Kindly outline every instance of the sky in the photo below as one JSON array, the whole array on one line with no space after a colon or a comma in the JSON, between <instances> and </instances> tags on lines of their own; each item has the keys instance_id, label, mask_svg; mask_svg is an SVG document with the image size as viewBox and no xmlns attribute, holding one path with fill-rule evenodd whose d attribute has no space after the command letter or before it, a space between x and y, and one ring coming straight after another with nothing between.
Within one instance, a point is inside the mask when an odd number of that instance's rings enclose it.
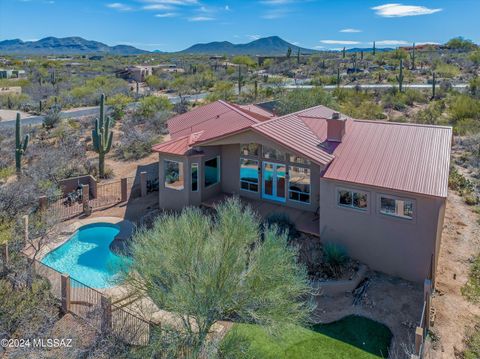
<instances>
[{"instance_id":1,"label":"sky","mask_svg":"<svg viewBox=\"0 0 480 359\"><path fill-rule=\"evenodd\" d=\"M49 36L61 37L76 36L103 42L109 45L126 44L147 50L178 51L200 42L225 41L236 43L245 43L261 37L276 35L298 46L319 49L334 49L358 47L371 47L372 41L376 41L377 47L394 47L417 43L443 43L456 36L462 36L480 44L480 0L285 0L109 0L0 0L0 40L20 38L25 41L37 40Z\"/></svg>"}]
</instances>

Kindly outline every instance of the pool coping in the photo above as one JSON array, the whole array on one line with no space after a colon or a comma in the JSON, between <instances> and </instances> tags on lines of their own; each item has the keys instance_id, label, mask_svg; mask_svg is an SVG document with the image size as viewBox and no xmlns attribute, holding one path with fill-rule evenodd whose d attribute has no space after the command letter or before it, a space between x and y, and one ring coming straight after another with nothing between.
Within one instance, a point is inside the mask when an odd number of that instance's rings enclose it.
<instances>
[{"instance_id":1,"label":"pool coping","mask_svg":"<svg viewBox=\"0 0 480 359\"><path fill-rule=\"evenodd\" d=\"M89 224L104 223L117 225L121 231L117 235L114 240L127 240L132 234L135 227L133 223L123 218L117 217L95 217L91 218L79 219L69 224L64 228L59 231L59 234L56 239L44 245L37 254L37 260L40 261L48 254L62 245L80 228ZM31 248L26 247L23 251L26 255L32 258L34 254L31 250ZM62 222L59 226L64 225Z\"/></svg>"}]
</instances>

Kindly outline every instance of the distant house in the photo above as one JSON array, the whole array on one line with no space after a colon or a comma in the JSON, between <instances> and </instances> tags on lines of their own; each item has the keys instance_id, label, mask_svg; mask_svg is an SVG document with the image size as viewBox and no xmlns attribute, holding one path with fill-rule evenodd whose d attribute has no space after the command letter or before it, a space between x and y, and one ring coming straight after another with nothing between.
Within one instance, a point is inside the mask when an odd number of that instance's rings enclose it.
<instances>
[{"instance_id":1,"label":"distant house","mask_svg":"<svg viewBox=\"0 0 480 359\"><path fill-rule=\"evenodd\" d=\"M434 280L446 203L452 131L450 127L358 120L344 116L326 107L319 106L279 117L256 105L241 106L222 101L217 101L172 118L167 122L171 140L152 147L159 155L159 206L168 210L180 210L187 206L212 205L226 196L237 195L262 213L284 212L294 220L299 230L319 236L322 242L333 242L345 247L349 255L365 263L374 269L415 281L423 281L426 277Z\"/></svg>"},{"instance_id":2,"label":"distant house","mask_svg":"<svg viewBox=\"0 0 480 359\"><path fill-rule=\"evenodd\" d=\"M24 70L4 69L0 69L0 78L6 79L13 78L24 78L26 77L26 73Z\"/></svg>"},{"instance_id":3,"label":"distant house","mask_svg":"<svg viewBox=\"0 0 480 359\"><path fill-rule=\"evenodd\" d=\"M180 72L184 72L184 68L179 68L174 64L169 63L167 64L162 64L150 66L137 65L131 66L117 72L117 77L119 77L137 82L144 82L147 77L153 74L158 74L162 72L171 72L175 73Z\"/></svg>"}]
</instances>

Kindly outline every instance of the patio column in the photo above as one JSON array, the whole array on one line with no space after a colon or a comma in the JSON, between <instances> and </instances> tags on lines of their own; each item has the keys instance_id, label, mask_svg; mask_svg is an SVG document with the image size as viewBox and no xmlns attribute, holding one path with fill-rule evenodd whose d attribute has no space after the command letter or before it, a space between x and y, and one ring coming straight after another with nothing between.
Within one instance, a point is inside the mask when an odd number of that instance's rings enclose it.
<instances>
[{"instance_id":1,"label":"patio column","mask_svg":"<svg viewBox=\"0 0 480 359\"><path fill-rule=\"evenodd\" d=\"M89 187L90 189L89 185L82 185L82 197L83 213L87 216L89 216L91 213L91 209L89 205L90 196Z\"/></svg>"},{"instance_id":2,"label":"patio column","mask_svg":"<svg viewBox=\"0 0 480 359\"><path fill-rule=\"evenodd\" d=\"M61 306L63 313L67 313L70 311L71 299L71 291L70 276L67 274L62 274L61 277Z\"/></svg>"},{"instance_id":3,"label":"patio column","mask_svg":"<svg viewBox=\"0 0 480 359\"><path fill-rule=\"evenodd\" d=\"M415 352L418 356L420 353L420 349L423 342L423 328L421 327L416 327L415 334Z\"/></svg>"},{"instance_id":4,"label":"patio column","mask_svg":"<svg viewBox=\"0 0 480 359\"><path fill-rule=\"evenodd\" d=\"M147 194L147 172L144 171L140 173L140 177L141 193L141 197L145 197Z\"/></svg>"},{"instance_id":5,"label":"patio column","mask_svg":"<svg viewBox=\"0 0 480 359\"><path fill-rule=\"evenodd\" d=\"M101 321L101 329L102 333L105 333L110 331L112 327L112 310L111 299L106 297L102 295L101 298L101 312L102 316Z\"/></svg>"},{"instance_id":6,"label":"patio column","mask_svg":"<svg viewBox=\"0 0 480 359\"><path fill-rule=\"evenodd\" d=\"M121 202L126 202L128 199L127 179L128 178L122 178L121 181Z\"/></svg>"}]
</instances>

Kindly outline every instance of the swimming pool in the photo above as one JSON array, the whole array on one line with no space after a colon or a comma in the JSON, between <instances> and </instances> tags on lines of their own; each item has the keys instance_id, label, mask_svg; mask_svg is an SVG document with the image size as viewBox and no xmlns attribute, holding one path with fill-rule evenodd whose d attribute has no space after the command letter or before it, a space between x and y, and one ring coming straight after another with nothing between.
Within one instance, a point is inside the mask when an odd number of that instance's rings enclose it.
<instances>
[{"instance_id":1,"label":"swimming pool","mask_svg":"<svg viewBox=\"0 0 480 359\"><path fill-rule=\"evenodd\" d=\"M89 286L96 288L108 288L117 284L114 282L118 279L120 270L122 266L128 266L129 260L125 257L117 255L110 250L110 244L120 231L119 227L115 225L107 223L95 223L80 227L64 244L49 253L40 261L60 272L68 274L72 278Z\"/></svg>"}]
</instances>

